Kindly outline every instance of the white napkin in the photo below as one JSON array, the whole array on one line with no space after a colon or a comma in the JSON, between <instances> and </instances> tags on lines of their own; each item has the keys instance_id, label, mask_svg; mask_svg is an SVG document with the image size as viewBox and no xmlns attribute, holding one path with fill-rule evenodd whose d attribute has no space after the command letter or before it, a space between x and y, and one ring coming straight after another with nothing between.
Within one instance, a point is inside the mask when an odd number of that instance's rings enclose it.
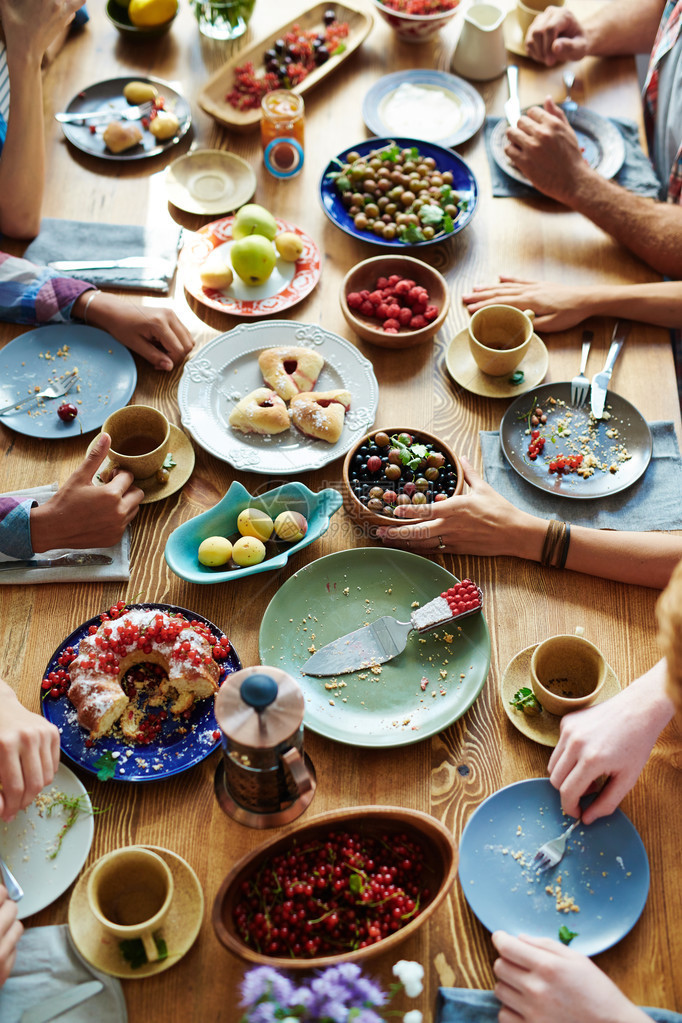
<instances>
[{"instance_id":1,"label":"white napkin","mask_svg":"<svg viewBox=\"0 0 682 1023\"><path fill-rule=\"evenodd\" d=\"M56 566L44 569L26 568L9 569L0 571L0 584L27 584L31 585L45 583L100 581L127 581L130 577L129 565L130 547L130 529L126 528L120 543L108 548L92 548L91 552L109 555L113 559L110 565L74 567L63 568ZM58 483L12 492L13 496L32 499L41 504L45 502L55 494L58 488ZM35 556L39 558L51 558L64 553L68 553L70 549L56 549ZM0 553L0 561L5 562L14 560Z\"/></svg>"},{"instance_id":2,"label":"white napkin","mask_svg":"<svg viewBox=\"0 0 682 1023\"><path fill-rule=\"evenodd\" d=\"M28 1008L72 988L78 984L96 979L104 983L103 991L68 1011L68 1023L126 1023L128 1017L121 983L116 979L98 971L85 962L71 943L67 925L28 928L19 941L15 966L9 979L0 990L0 1020L4 1023L20 1023L22 1013Z\"/></svg>"}]
</instances>

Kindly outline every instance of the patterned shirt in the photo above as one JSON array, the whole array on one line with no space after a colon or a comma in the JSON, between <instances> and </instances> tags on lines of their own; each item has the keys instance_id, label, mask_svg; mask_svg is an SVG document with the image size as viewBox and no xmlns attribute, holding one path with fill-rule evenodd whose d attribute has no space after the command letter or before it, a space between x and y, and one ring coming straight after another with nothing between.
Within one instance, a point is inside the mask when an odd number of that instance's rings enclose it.
<instances>
[{"instance_id":1,"label":"patterned shirt","mask_svg":"<svg viewBox=\"0 0 682 1023\"><path fill-rule=\"evenodd\" d=\"M23 499L8 494L0 496L0 554L19 559L30 559L34 553L31 542L30 529L30 510L38 503L29 498Z\"/></svg>"},{"instance_id":2,"label":"patterned shirt","mask_svg":"<svg viewBox=\"0 0 682 1023\"><path fill-rule=\"evenodd\" d=\"M643 93L644 115L649 151L653 153L655 123L658 110L660 66L665 56L670 53L678 39L682 25L682 0L667 0L665 5L652 51ZM667 189L666 201L673 204L682 204L682 138L670 171Z\"/></svg>"},{"instance_id":3,"label":"patterned shirt","mask_svg":"<svg viewBox=\"0 0 682 1023\"><path fill-rule=\"evenodd\" d=\"M92 284L61 275L47 266L38 266L28 261L0 252L0 320L28 324L62 323L70 321L73 304L84 291L94 289Z\"/></svg>"}]
</instances>

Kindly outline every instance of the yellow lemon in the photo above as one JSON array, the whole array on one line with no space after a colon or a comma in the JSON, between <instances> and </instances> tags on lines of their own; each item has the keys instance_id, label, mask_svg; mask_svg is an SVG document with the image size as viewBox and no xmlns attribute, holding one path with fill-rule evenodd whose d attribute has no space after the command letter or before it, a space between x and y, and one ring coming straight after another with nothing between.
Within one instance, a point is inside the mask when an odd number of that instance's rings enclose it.
<instances>
[{"instance_id":1,"label":"yellow lemon","mask_svg":"<svg viewBox=\"0 0 682 1023\"><path fill-rule=\"evenodd\" d=\"M176 14L178 6L178 0L130 0L128 14L132 24L139 27L152 27L160 25L170 20Z\"/></svg>"}]
</instances>

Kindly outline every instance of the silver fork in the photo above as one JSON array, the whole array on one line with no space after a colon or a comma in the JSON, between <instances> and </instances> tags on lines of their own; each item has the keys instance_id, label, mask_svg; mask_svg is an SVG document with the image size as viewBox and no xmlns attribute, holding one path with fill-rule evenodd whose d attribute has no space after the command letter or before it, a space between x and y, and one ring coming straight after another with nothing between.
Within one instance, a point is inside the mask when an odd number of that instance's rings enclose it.
<instances>
[{"instance_id":1,"label":"silver fork","mask_svg":"<svg viewBox=\"0 0 682 1023\"><path fill-rule=\"evenodd\" d=\"M558 865L562 859L566 851L566 846L568 838L576 827L581 823L581 818L579 818L557 838L549 841L540 846L536 853L532 864L538 872L543 872Z\"/></svg>"},{"instance_id":2,"label":"silver fork","mask_svg":"<svg viewBox=\"0 0 682 1023\"><path fill-rule=\"evenodd\" d=\"M54 115L55 119L60 123L75 124L97 120L136 120L148 115L152 109L152 101L139 105L126 107L119 109L111 108L107 110L100 110L89 112L83 111L78 113L74 112L61 112Z\"/></svg>"},{"instance_id":3,"label":"silver fork","mask_svg":"<svg viewBox=\"0 0 682 1023\"><path fill-rule=\"evenodd\" d=\"M568 69L563 71L563 81L566 91L566 98L562 105L563 108L566 113L577 111L578 105L571 97L571 91L575 82L575 74Z\"/></svg>"},{"instance_id":4,"label":"silver fork","mask_svg":"<svg viewBox=\"0 0 682 1023\"><path fill-rule=\"evenodd\" d=\"M581 407L585 402L589 393L590 387L590 382L585 374L585 370L590 349L593 338L593 332L589 330L583 330L583 338L580 371L578 375L574 376L571 382L571 404L575 407Z\"/></svg>"},{"instance_id":5,"label":"silver fork","mask_svg":"<svg viewBox=\"0 0 682 1023\"><path fill-rule=\"evenodd\" d=\"M20 885L1 856L0 857L0 877L8 893L9 898L14 902L18 902L23 897L24 892Z\"/></svg>"},{"instance_id":6,"label":"silver fork","mask_svg":"<svg viewBox=\"0 0 682 1023\"><path fill-rule=\"evenodd\" d=\"M43 398L52 399L66 395L73 387L79 379L76 371L72 371L62 383L56 383L48 386L44 389L17 402L6 406L0 410L0 417L11 411L25 411L24 405L33 404Z\"/></svg>"}]
</instances>

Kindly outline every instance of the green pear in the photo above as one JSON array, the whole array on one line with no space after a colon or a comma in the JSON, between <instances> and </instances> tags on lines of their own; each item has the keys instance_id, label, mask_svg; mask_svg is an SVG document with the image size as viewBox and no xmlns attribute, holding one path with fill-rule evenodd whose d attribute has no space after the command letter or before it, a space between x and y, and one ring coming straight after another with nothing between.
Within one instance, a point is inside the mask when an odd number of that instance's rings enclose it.
<instances>
[{"instance_id":1,"label":"green pear","mask_svg":"<svg viewBox=\"0 0 682 1023\"><path fill-rule=\"evenodd\" d=\"M268 280L276 263L277 255L275 248L271 241L267 238L260 234L253 234L234 242L230 251L230 256L233 269L244 282L248 285L254 286L263 284Z\"/></svg>"},{"instance_id":2,"label":"green pear","mask_svg":"<svg viewBox=\"0 0 682 1023\"><path fill-rule=\"evenodd\" d=\"M258 235L263 236L272 241L276 236L278 229L275 219L270 212L260 205L251 203L244 206L238 210L233 224L232 235L235 241L251 235Z\"/></svg>"}]
</instances>

